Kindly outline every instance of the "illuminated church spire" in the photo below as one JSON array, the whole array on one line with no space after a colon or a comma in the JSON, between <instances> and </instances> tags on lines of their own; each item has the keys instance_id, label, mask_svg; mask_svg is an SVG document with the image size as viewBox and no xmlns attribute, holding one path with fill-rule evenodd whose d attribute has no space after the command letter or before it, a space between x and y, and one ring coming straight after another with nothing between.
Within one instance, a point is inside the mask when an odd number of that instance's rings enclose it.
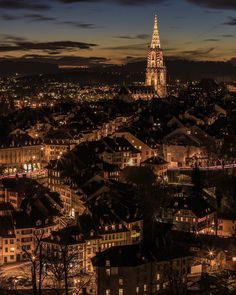
<instances>
[{"instance_id":1,"label":"illuminated church spire","mask_svg":"<svg viewBox=\"0 0 236 295\"><path fill-rule=\"evenodd\" d=\"M153 32L151 46L151 48L161 48L160 41L159 33L158 28L158 22L157 15L155 15L154 27Z\"/></svg>"},{"instance_id":2,"label":"illuminated church spire","mask_svg":"<svg viewBox=\"0 0 236 295\"><path fill-rule=\"evenodd\" d=\"M155 16L154 27L152 39L151 43L148 49L147 67L146 74L146 85L154 87L155 90L157 95L161 98L163 98L167 96L166 75L166 68L164 62L163 56L163 52L161 48L159 33L158 28L158 21L157 16Z\"/></svg>"}]
</instances>

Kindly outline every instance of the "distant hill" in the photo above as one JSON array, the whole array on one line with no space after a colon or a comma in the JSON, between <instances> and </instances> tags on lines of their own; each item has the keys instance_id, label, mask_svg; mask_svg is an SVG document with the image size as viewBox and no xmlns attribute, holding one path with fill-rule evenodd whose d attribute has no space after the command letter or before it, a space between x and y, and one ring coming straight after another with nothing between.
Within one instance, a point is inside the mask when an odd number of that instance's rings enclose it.
<instances>
[{"instance_id":1,"label":"distant hill","mask_svg":"<svg viewBox=\"0 0 236 295\"><path fill-rule=\"evenodd\" d=\"M166 60L166 64L167 68L168 78L172 80L176 79L187 80L200 80L204 78L209 78L221 81L236 80L236 63L235 65L229 62L208 62L198 61L200 62L185 60ZM138 73L139 72L144 74L146 66L146 61L141 61L139 62L129 63L122 68L122 72ZM114 67L114 71L115 69L118 67Z\"/></svg>"},{"instance_id":2,"label":"distant hill","mask_svg":"<svg viewBox=\"0 0 236 295\"><path fill-rule=\"evenodd\" d=\"M58 65L49 63L38 62L28 61L11 61L3 60L5 61L0 61L0 75L3 76L10 75L16 73L20 74L21 75L33 75L37 74L54 73L58 71Z\"/></svg>"},{"instance_id":3,"label":"distant hill","mask_svg":"<svg viewBox=\"0 0 236 295\"><path fill-rule=\"evenodd\" d=\"M129 83L140 81L145 81L146 60L137 62L130 62L123 66L113 65L100 65L96 67L92 67L87 69L81 69L77 68L73 69L69 68L59 69L58 64L32 61L0 61L0 75L9 75L17 72L21 75L53 74L59 74L58 77L63 79L68 78L72 78L82 83L88 84L93 83L97 83L120 84L124 82ZM210 62L182 60L168 60L167 58L166 63L168 74L168 79L171 80L179 79L184 81L189 80L200 80L204 78L210 78L219 81L229 81L236 80L236 61L234 60L235 63L225 62Z\"/></svg>"}]
</instances>

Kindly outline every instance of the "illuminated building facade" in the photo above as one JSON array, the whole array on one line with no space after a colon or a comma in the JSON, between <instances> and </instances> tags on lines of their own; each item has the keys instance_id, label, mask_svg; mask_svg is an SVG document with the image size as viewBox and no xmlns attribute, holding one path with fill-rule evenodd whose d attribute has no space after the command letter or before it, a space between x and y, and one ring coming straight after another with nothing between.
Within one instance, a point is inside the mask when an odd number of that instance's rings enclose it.
<instances>
[{"instance_id":1,"label":"illuminated building facade","mask_svg":"<svg viewBox=\"0 0 236 295\"><path fill-rule=\"evenodd\" d=\"M158 23L157 16L155 16L154 28L153 33L151 44L148 49L148 58L147 62L146 79L146 86L153 86L157 94L160 98L163 98L167 96L166 75L166 68L164 64L163 56L163 52L161 48L159 33L158 28Z\"/></svg>"},{"instance_id":2,"label":"illuminated building facade","mask_svg":"<svg viewBox=\"0 0 236 295\"><path fill-rule=\"evenodd\" d=\"M36 170L41 169L42 165L43 155L43 148L42 144L34 142L35 143L25 142L24 145L13 146L4 147L0 147L0 165L2 168L4 173L11 174L22 172L28 172Z\"/></svg>"}]
</instances>

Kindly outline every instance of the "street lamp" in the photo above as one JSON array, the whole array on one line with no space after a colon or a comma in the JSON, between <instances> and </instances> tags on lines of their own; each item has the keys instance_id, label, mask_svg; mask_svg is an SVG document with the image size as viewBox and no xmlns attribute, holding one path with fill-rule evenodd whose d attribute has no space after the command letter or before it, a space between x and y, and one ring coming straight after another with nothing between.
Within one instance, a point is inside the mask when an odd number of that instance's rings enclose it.
<instances>
[{"instance_id":1,"label":"street lamp","mask_svg":"<svg viewBox=\"0 0 236 295\"><path fill-rule=\"evenodd\" d=\"M212 261L213 262L214 255L214 251L213 250L209 250L208 254L210 263L210 267L211 271L213 267Z\"/></svg>"}]
</instances>

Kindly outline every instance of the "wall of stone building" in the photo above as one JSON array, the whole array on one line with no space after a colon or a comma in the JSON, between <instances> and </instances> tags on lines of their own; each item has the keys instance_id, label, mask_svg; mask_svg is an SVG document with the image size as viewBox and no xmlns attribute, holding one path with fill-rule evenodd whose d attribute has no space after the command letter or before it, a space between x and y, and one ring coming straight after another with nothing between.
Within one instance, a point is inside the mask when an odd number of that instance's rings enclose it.
<instances>
[{"instance_id":1,"label":"wall of stone building","mask_svg":"<svg viewBox=\"0 0 236 295\"><path fill-rule=\"evenodd\" d=\"M97 294L100 295L116 295L127 294L131 295L142 294L140 295L149 294L157 294L167 288L170 282L169 275L164 271L166 270L165 266L170 264L166 261L157 263L148 263L136 266L124 267L110 267L108 260L107 267L102 267L96 268L97 282ZM187 258L172 260L172 267L170 271L170 275L175 276L178 272L184 282L185 278L186 279L189 263Z\"/></svg>"},{"instance_id":2,"label":"wall of stone building","mask_svg":"<svg viewBox=\"0 0 236 295\"><path fill-rule=\"evenodd\" d=\"M114 135L114 136L123 137L127 140L128 140L130 144L132 144L135 148L139 150L141 154L141 162L142 162L153 156L158 154L158 149L153 149L147 145L139 139L132 134L128 132L116 132Z\"/></svg>"},{"instance_id":3,"label":"wall of stone building","mask_svg":"<svg viewBox=\"0 0 236 295\"><path fill-rule=\"evenodd\" d=\"M0 165L2 165L8 173L15 173L20 169L28 170L29 171L33 169L40 169L42 165L43 156L42 147L41 145L26 145L28 146L18 147L4 148L0 148Z\"/></svg>"},{"instance_id":4,"label":"wall of stone building","mask_svg":"<svg viewBox=\"0 0 236 295\"><path fill-rule=\"evenodd\" d=\"M221 236L230 237L235 236L236 234L236 220L230 220L222 219L218 219L218 228L217 235Z\"/></svg>"},{"instance_id":5,"label":"wall of stone building","mask_svg":"<svg viewBox=\"0 0 236 295\"><path fill-rule=\"evenodd\" d=\"M167 145L163 145L163 152L164 160L170 163L170 168L172 168L183 167L188 166L188 158L192 158L193 156L198 155L205 152L205 149L203 148L193 146Z\"/></svg>"}]
</instances>

